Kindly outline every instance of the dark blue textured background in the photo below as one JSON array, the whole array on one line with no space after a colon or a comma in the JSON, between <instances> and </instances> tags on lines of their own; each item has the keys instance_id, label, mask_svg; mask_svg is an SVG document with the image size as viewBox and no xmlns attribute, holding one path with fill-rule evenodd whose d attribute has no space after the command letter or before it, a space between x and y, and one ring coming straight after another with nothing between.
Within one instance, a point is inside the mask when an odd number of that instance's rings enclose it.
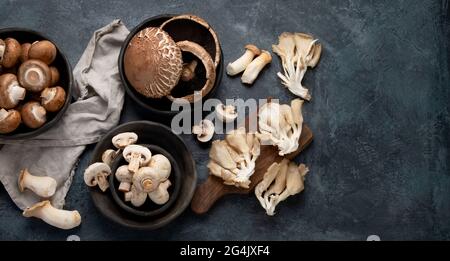
<instances>
[{"instance_id":1,"label":"dark blue textured background","mask_svg":"<svg viewBox=\"0 0 450 261\"><path fill-rule=\"evenodd\" d=\"M117 1L22 1L0 0L0 27L25 27L37 30L51 36L64 51L74 67L94 31L117 18L121 18L130 29L148 17L164 13L194 13L206 19L214 27L220 38L226 63L240 56L243 44L252 43L269 50L281 32L287 31L312 33L325 46L319 65L306 75L305 84L312 92L312 101L304 106L304 118L315 134L314 143L297 159L311 167L304 192L281 203L275 217L267 217L254 196L230 196L222 200L205 216L196 216L189 209L167 227L149 232L128 230L105 219L94 207L82 178L82 173L90 157L93 146L88 149L82 158L66 203L66 209L78 209L82 216L82 226L71 231L61 231L33 219L22 218L19 210L15 207L4 189L0 187L0 239L27 240L65 240L68 235L77 234L83 240L126 239L187 240L365 240L369 234L378 234L382 240L450 239L449 106L449 0L421 1L235 1L157 1L139 0ZM282 87L276 73L280 68L279 59L274 55L274 61L251 88L244 87L239 80L225 76L216 94L219 98L253 98L278 97L285 103L294 97ZM184 136L197 162L200 182L206 178L207 150L199 148L191 136ZM127 98L122 121L150 118Z\"/></svg>"}]
</instances>

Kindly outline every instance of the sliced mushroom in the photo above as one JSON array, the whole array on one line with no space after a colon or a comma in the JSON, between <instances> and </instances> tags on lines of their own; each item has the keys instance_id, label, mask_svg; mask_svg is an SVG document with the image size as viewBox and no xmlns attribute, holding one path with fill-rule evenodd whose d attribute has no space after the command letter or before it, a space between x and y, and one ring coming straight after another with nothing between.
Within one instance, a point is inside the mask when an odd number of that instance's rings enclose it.
<instances>
[{"instance_id":1,"label":"sliced mushroom","mask_svg":"<svg viewBox=\"0 0 450 261\"><path fill-rule=\"evenodd\" d=\"M183 64L183 68L181 76L181 80L185 82L191 81L195 76L195 70L198 64L199 63L195 60L193 60L189 63Z\"/></svg>"},{"instance_id":2,"label":"sliced mushroom","mask_svg":"<svg viewBox=\"0 0 450 261\"><path fill-rule=\"evenodd\" d=\"M271 54L267 51L263 50L261 54L250 63L245 70L241 78L241 81L246 84L253 84L253 83L258 76L259 74L262 70L267 64L271 63L272 59Z\"/></svg>"},{"instance_id":3,"label":"sliced mushroom","mask_svg":"<svg viewBox=\"0 0 450 261\"><path fill-rule=\"evenodd\" d=\"M19 190L23 193L26 188L32 191L37 195L44 198L48 198L53 196L56 190L57 184L56 180L54 178L46 176L35 176L29 173L28 169L24 169L20 173L18 181Z\"/></svg>"},{"instance_id":4,"label":"sliced mushroom","mask_svg":"<svg viewBox=\"0 0 450 261\"><path fill-rule=\"evenodd\" d=\"M29 43L25 43L21 45L21 51L20 60L22 63L28 60L29 58L29 57L28 53L31 46L31 44Z\"/></svg>"},{"instance_id":5,"label":"sliced mushroom","mask_svg":"<svg viewBox=\"0 0 450 261\"><path fill-rule=\"evenodd\" d=\"M207 142L211 140L214 134L215 128L213 122L207 119L204 119L203 121L202 119L198 125L194 125L192 129L193 134L195 134L197 135L197 139L201 142Z\"/></svg>"},{"instance_id":6,"label":"sliced mushroom","mask_svg":"<svg viewBox=\"0 0 450 261\"><path fill-rule=\"evenodd\" d=\"M24 88L18 84L17 77L13 74L8 73L0 76L0 107L6 109L10 109L14 108L18 105L21 100L24 100L26 92L25 88Z\"/></svg>"},{"instance_id":7,"label":"sliced mushroom","mask_svg":"<svg viewBox=\"0 0 450 261\"><path fill-rule=\"evenodd\" d=\"M118 149L123 149L129 145L135 144L136 143L138 139L138 135L136 133L130 132L124 132L126 133L121 133L116 135L112 138L112 142L114 146Z\"/></svg>"},{"instance_id":8,"label":"sliced mushroom","mask_svg":"<svg viewBox=\"0 0 450 261\"><path fill-rule=\"evenodd\" d=\"M60 78L60 74L57 68L53 66L52 66L50 67L49 67L51 75L51 81L50 86L56 86L59 81Z\"/></svg>"},{"instance_id":9,"label":"sliced mushroom","mask_svg":"<svg viewBox=\"0 0 450 261\"><path fill-rule=\"evenodd\" d=\"M43 62L39 60L30 59L20 65L18 73L18 78L21 85L29 91L34 92L39 92L46 88L50 86L51 80L52 82L51 73L49 67Z\"/></svg>"},{"instance_id":10,"label":"sliced mushroom","mask_svg":"<svg viewBox=\"0 0 450 261\"><path fill-rule=\"evenodd\" d=\"M200 90L201 98L208 94L211 90L215 82L216 76L216 72L214 62L209 54L203 47L196 43L188 41L181 41L176 43L183 52L187 52L191 53L199 59L202 63L205 69L206 73L206 81L204 85ZM180 98L188 100L190 103L194 102L194 93ZM167 95L167 98L172 101L176 98L171 95Z\"/></svg>"},{"instance_id":11,"label":"sliced mushroom","mask_svg":"<svg viewBox=\"0 0 450 261\"><path fill-rule=\"evenodd\" d=\"M49 112L56 112L60 110L63 106L65 102L66 98L66 93L64 89L62 87L56 86L57 87L53 87L45 88L41 93L41 99L42 97L41 103L44 108Z\"/></svg>"},{"instance_id":12,"label":"sliced mushroom","mask_svg":"<svg viewBox=\"0 0 450 261\"><path fill-rule=\"evenodd\" d=\"M252 61L254 57L260 55L261 53L260 49L254 45L253 44L249 44L245 46L246 51L245 52L242 56L232 63L227 64L227 74L231 76L237 75L241 72L243 72Z\"/></svg>"},{"instance_id":13,"label":"sliced mushroom","mask_svg":"<svg viewBox=\"0 0 450 261\"><path fill-rule=\"evenodd\" d=\"M43 40L33 43L30 47L28 53L29 59L36 59L41 61L49 65L55 60L57 54L57 50L55 45L49 41L47 40Z\"/></svg>"},{"instance_id":14,"label":"sliced mushroom","mask_svg":"<svg viewBox=\"0 0 450 261\"><path fill-rule=\"evenodd\" d=\"M215 107L215 111L218 119L223 122L225 123L229 123L234 121L238 116L238 114L234 105L229 105L219 104Z\"/></svg>"},{"instance_id":15,"label":"sliced mushroom","mask_svg":"<svg viewBox=\"0 0 450 261\"><path fill-rule=\"evenodd\" d=\"M46 200L35 204L35 205L24 210L23 215L25 217L34 217L38 218L42 220L48 224L61 229L71 229L80 225L81 223L81 217L78 211L74 210L74 211L61 210L56 208L51 205L50 201Z\"/></svg>"},{"instance_id":16,"label":"sliced mushroom","mask_svg":"<svg viewBox=\"0 0 450 261\"><path fill-rule=\"evenodd\" d=\"M130 191L133 177L133 173L129 171L128 166L129 165L122 165L124 166L120 166L116 171L115 176L116 178L120 183L118 190L121 191L126 192Z\"/></svg>"},{"instance_id":17,"label":"sliced mushroom","mask_svg":"<svg viewBox=\"0 0 450 261\"><path fill-rule=\"evenodd\" d=\"M46 116L46 112L45 108L40 105L39 102L31 101L32 102L28 102L22 107L21 112L22 121L27 127L35 129L40 127L45 123L47 119Z\"/></svg>"},{"instance_id":18,"label":"sliced mushroom","mask_svg":"<svg viewBox=\"0 0 450 261\"><path fill-rule=\"evenodd\" d=\"M104 192L105 191L109 188L109 183L107 179L107 177L111 174L111 170L109 166L107 164L98 162L94 163L87 168L84 173L84 178L85 184L91 187L97 186L98 185L100 189Z\"/></svg>"},{"instance_id":19,"label":"sliced mushroom","mask_svg":"<svg viewBox=\"0 0 450 261\"><path fill-rule=\"evenodd\" d=\"M137 173L140 167L147 165L150 161L152 155L149 149L145 147L138 145L128 145L123 151L123 156L125 159L129 164L128 169L133 173Z\"/></svg>"},{"instance_id":20,"label":"sliced mushroom","mask_svg":"<svg viewBox=\"0 0 450 261\"><path fill-rule=\"evenodd\" d=\"M149 193L148 194L149 198L156 204L161 205L165 204L169 199L170 197L168 190L168 189L171 184L170 180L163 181L165 182L160 183L156 190Z\"/></svg>"},{"instance_id":21,"label":"sliced mushroom","mask_svg":"<svg viewBox=\"0 0 450 261\"><path fill-rule=\"evenodd\" d=\"M19 42L16 39L12 38L8 38L4 40L5 48L3 55L2 64L3 68L11 68L15 66L18 62L21 54L21 46Z\"/></svg>"},{"instance_id":22,"label":"sliced mushroom","mask_svg":"<svg viewBox=\"0 0 450 261\"><path fill-rule=\"evenodd\" d=\"M17 129L21 122L21 117L20 113L16 110L12 109L8 111L4 109L0 109L0 132L1 134L5 134L10 133Z\"/></svg>"}]
</instances>

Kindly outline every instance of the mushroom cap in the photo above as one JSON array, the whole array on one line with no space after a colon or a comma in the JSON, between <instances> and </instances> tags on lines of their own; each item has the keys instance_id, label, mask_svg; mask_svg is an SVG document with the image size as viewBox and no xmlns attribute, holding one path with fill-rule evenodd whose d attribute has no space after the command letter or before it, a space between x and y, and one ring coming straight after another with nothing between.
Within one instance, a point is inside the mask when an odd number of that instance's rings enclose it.
<instances>
[{"instance_id":1,"label":"mushroom cap","mask_svg":"<svg viewBox=\"0 0 450 261\"><path fill-rule=\"evenodd\" d=\"M171 170L171 164L168 158L165 156L161 154L155 154L157 155L152 155L151 159L148 165L148 167L150 167L158 169L165 178L167 178L170 176Z\"/></svg>"},{"instance_id":2,"label":"mushroom cap","mask_svg":"<svg viewBox=\"0 0 450 261\"><path fill-rule=\"evenodd\" d=\"M62 87L56 86L58 87L45 88L41 93L41 99L42 97L41 103L44 108L49 112L56 112L60 110L63 106L65 102L66 97L66 93L64 89Z\"/></svg>"},{"instance_id":3,"label":"mushroom cap","mask_svg":"<svg viewBox=\"0 0 450 261\"><path fill-rule=\"evenodd\" d=\"M0 133L3 134L11 133L12 132L18 128L21 122L21 117L20 113L16 110L11 110L7 111L4 109L0 109Z\"/></svg>"},{"instance_id":4,"label":"mushroom cap","mask_svg":"<svg viewBox=\"0 0 450 261\"><path fill-rule=\"evenodd\" d=\"M29 59L29 55L28 55L30 47L31 47L31 44L29 43L25 43L21 45L21 54L19 58L22 63L28 60Z\"/></svg>"},{"instance_id":5,"label":"mushroom cap","mask_svg":"<svg viewBox=\"0 0 450 261\"><path fill-rule=\"evenodd\" d=\"M128 170L128 165L123 165L116 169L115 177L121 182L126 181L127 181L131 182L133 175L133 173Z\"/></svg>"},{"instance_id":6,"label":"mushroom cap","mask_svg":"<svg viewBox=\"0 0 450 261\"><path fill-rule=\"evenodd\" d=\"M58 82L60 78L60 74L57 68L53 66L52 66L50 67L49 67L51 75L51 82L50 86L55 86Z\"/></svg>"},{"instance_id":7,"label":"mushroom cap","mask_svg":"<svg viewBox=\"0 0 450 261\"><path fill-rule=\"evenodd\" d=\"M212 121L208 120L209 119L204 119L197 125L193 126L192 130L193 134L195 134L197 135L197 139L201 142L207 142L212 139L213 136L215 131L215 127Z\"/></svg>"},{"instance_id":8,"label":"mushroom cap","mask_svg":"<svg viewBox=\"0 0 450 261\"><path fill-rule=\"evenodd\" d=\"M49 65L55 60L57 54L57 50L55 45L51 42L47 40L44 40L33 43L29 49L28 54L29 59L36 59L41 61Z\"/></svg>"},{"instance_id":9,"label":"mushroom cap","mask_svg":"<svg viewBox=\"0 0 450 261\"><path fill-rule=\"evenodd\" d=\"M133 175L133 185L135 185L137 190L141 192L145 192L148 193L153 191L157 189L160 183L166 180L167 180L167 176L165 176L163 172L156 168L152 167L141 167L135 175Z\"/></svg>"},{"instance_id":10,"label":"mushroom cap","mask_svg":"<svg viewBox=\"0 0 450 261\"><path fill-rule=\"evenodd\" d=\"M44 88L49 87L52 79L50 70L48 66L43 62L39 60L33 59L29 59L20 65L18 73L18 78L21 85L29 91L34 92L41 92Z\"/></svg>"},{"instance_id":11,"label":"mushroom cap","mask_svg":"<svg viewBox=\"0 0 450 261\"><path fill-rule=\"evenodd\" d=\"M245 49L249 50L255 54L255 56L259 55L261 54L261 50L256 46L252 44L247 44L245 47Z\"/></svg>"},{"instance_id":12,"label":"mushroom cap","mask_svg":"<svg viewBox=\"0 0 450 261\"><path fill-rule=\"evenodd\" d=\"M19 102L25 98L26 90L18 84L17 78L14 74L8 73L0 76L0 108L11 109L17 106Z\"/></svg>"},{"instance_id":13,"label":"mushroom cap","mask_svg":"<svg viewBox=\"0 0 450 261\"><path fill-rule=\"evenodd\" d=\"M8 38L4 40L5 46L5 50L3 55L3 59L2 63L3 67L7 68L11 68L15 66L19 60L20 54L21 56L21 46L19 42L16 39L12 38Z\"/></svg>"},{"instance_id":14,"label":"mushroom cap","mask_svg":"<svg viewBox=\"0 0 450 261\"><path fill-rule=\"evenodd\" d=\"M106 164L102 162L97 162L92 164L87 168L86 169L84 173L84 180L87 186L96 186L97 184L96 179L95 179L97 175L102 174L106 174L104 175L109 176L111 174L111 170L109 166Z\"/></svg>"},{"instance_id":15,"label":"mushroom cap","mask_svg":"<svg viewBox=\"0 0 450 261\"><path fill-rule=\"evenodd\" d=\"M169 35L164 31L158 28L152 27L148 27L137 33L131 40L124 54L124 68L126 77L136 91L145 96L152 98L160 98L169 94L172 89L176 86L180 78L182 70L182 59L181 50Z\"/></svg>"},{"instance_id":16,"label":"mushroom cap","mask_svg":"<svg viewBox=\"0 0 450 261\"><path fill-rule=\"evenodd\" d=\"M118 134L112 138L112 142L114 146L118 149L123 149L127 146L136 143L138 139L138 135L136 133L132 132L126 132Z\"/></svg>"},{"instance_id":17,"label":"mushroom cap","mask_svg":"<svg viewBox=\"0 0 450 261\"><path fill-rule=\"evenodd\" d=\"M147 165L150 161L152 155L150 150L146 147L140 145L136 145L132 144L134 145L128 145L123 151L123 156L128 163L131 159L131 156L133 152L138 152L141 156L141 165Z\"/></svg>"},{"instance_id":18,"label":"mushroom cap","mask_svg":"<svg viewBox=\"0 0 450 261\"><path fill-rule=\"evenodd\" d=\"M27 127L32 128L38 128L42 126L46 121L46 111L44 107L40 105L40 103L35 101L32 101L28 102L22 107L21 112L21 116L24 123Z\"/></svg>"}]
</instances>

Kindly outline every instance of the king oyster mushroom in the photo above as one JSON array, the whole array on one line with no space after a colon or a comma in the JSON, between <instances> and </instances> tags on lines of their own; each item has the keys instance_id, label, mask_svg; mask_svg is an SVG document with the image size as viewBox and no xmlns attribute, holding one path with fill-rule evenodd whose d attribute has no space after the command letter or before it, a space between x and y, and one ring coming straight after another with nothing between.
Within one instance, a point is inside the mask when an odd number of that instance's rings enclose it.
<instances>
[{"instance_id":1,"label":"king oyster mushroom","mask_svg":"<svg viewBox=\"0 0 450 261\"><path fill-rule=\"evenodd\" d=\"M34 217L38 218L42 220L48 224L61 229L71 229L80 225L81 223L81 217L78 211L74 210L75 211L69 211L55 208L51 205L50 201L46 200L34 205L24 210L23 215L25 217Z\"/></svg>"},{"instance_id":2,"label":"king oyster mushroom","mask_svg":"<svg viewBox=\"0 0 450 261\"><path fill-rule=\"evenodd\" d=\"M30 47L28 53L29 60L30 59L36 59L41 61L49 65L55 60L57 54L57 50L55 45L49 41L47 40L42 40L40 41L34 42Z\"/></svg>"},{"instance_id":3,"label":"king oyster mushroom","mask_svg":"<svg viewBox=\"0 0 450 261\"><path fill-rule=\"evenodd\" d=\"M216 105L215 110L217 117L219 120L225 123L229 123L234 121L238 116L237 112L236 111L236 107L233 105L225 105L221 103L221 104Z\"/></svg>"},{"instance_id":4,"label":"king oyster mushroom","mask_svg":"<svg viewBox=\"0 0 450 261\"><path fill-rule=\"evenodd\" d=\"M32 191L37 195L44 198L48 198L53 196L56 190L57 184L56 180L54 178L46 176L35 176L29 173L28 169L23 169L20 174L18 181L19 190L22 192L28 189Z\"/></svg>"},{"instance_id":5,"label":"king oyster mushroom","mask_svg":"<svg viewBox=\"0 0 450 261\"><path fill-rule=\"evenodd\" d=\"M49 86L52 80L50 70L48 66L43 61L33 59L29 59L20 65L18 73L18 79L21 85L26 89L31 92L40 92L44 89Z\"/></svg>"},{"instance_id":6,"label":"king oyster mushroom","mask_svg":"<svg viewBox=\"0 0 450 261\"><path fill-rule=\"evenodd\" d=\"M143 146L139 145L128 145L123 151L123 156L128 163L129 163L128 168L132 173L137 173L140 167L147 165L150 161L152 155L149 149Z\"/></svg>"},{"instance_id":7,"label":"king oyster mushroom","mask_svg":"<svg viewBox=\"0 0 450 261\"><path fill-rule=\"evenodd\" d=\"M13 74L8 73L0 76L0 108L9 109L15 108L19 103L19 102L25 98L26 90L18 84L17 77Z\"/></svg>"},{"instance_id":8,"label":"king oyster mushroom","mask_svg":"<svg viewBox=\"0 0 450 261\"><path fill-rule=\"evenodd\" d=\"M21 55L21 46L19 42L16 39L12 38L8 38L3 41L3 46L1 42L0 45L0 57L1 65L5 68L12 68L18 63L20 55ZM2 55L2 49L4 49ZM1 47L4 46L3 48Z\"/></svg>"},{"instance_id":9,"label":"king oyster mushroom","mask_svg":"<svg viewBox=\"0 0 450 261\"><path fill-rule=\"evenodd\" d=\"M107 177L111 174L111 170L109 166L107 164L98 162L94 163L87 168L84 173L84 178L85 184L91 187L97 186L98 185L100 189L104 192L105 191L109 188L109 183L107 179Z\"/></svg>"},{"instance_id":10,"label":"king oyster mushroom","mask_svg":"<svg viewBox=\"0 0 450 261\"><path fill-rule=\"evenodd\" d=\"M254 45L253 44L249 44L245 46L245 51L243 55L235 61L231 63L228 64L226 69L228 75L233 76L238 74L246 69L248 65L252 62L254 57L260 55L261 53L260 49Z\"/></svg>"},{"instance_id":11,"label":"king oyster mushroom","mask_svg":"<svg viewBox=\"0 0 450 261\"><path fill-rule=\"evenodd\" d=\"M192 131L192 133L197 135L197 139L201 142L207 142L211 140L214 134L215 128L213 122L207 119L204 119L199 122L199 124L193 126Z\"/></svg>"},{"instance_id":12,"label":"king oyster mushroom","mask_svg":"<svg viewBox=\"0 0 450 261\"><path fill-rule=\"evenodd\" d=\"M60 110L63 106L65 102L66 97L66 93L65 91L62 87L56 86L57 87L53 87L45 88L41 93L41 105L49 112L56 112Z\"/></svg>"},{"instance_id":13,"label":"king oyster mushroom","mask_svg":"<svg viewBox=\"0 0 450 261\"><path fill-rule=\"evenodd\" d=\"M23 105L23 106L21 110L21 117L23 122L27 127L35 129L40 127L45 123L47 119L46 116L46 112L45 108L41 106L39 102L34 101L30 101Z\"/></svg>"},{"instance_id":14,"label":"king oyster mushroom","mask_svg":"<svg viewBox=\"0 0 450 261\"><path fill-rule=\"evenodd\" d=\"M16 110L12 109L8 111L2 108L0 110L0 132L1 134L5 134L10 133L17 129L21 122L21 117L20 113Z\"/></svg>"},{"instance_id":15,"label":"king oyster mushroom","mask_svg":"<svg viewBox=\"0 0 450 261\"><path fill-rule=\"evenodd\" d=\"M152 27L148 27L137 33L131 40L125 51L124 58L124 68L126 77L135 90L146 97L153 98L161 98L169 94L172 89L177 85L181 75L183 62L180 48L166 32L158 28Z\"/></svg>"},{"instance_id":16,"label":"king oyster mushroom","mask_svg":"<svg viewBox=\"0 0 450 261\"><path fill-rule=\"evenodd\" d=\"M261 71L267 64L271 63L272 59L271 54L267 51L263 50L260 55L251 62L246 68L243 74L242 73L241 81L246 84L253 84L253 83L258 76Z\"/></svg>"}]
</instances>

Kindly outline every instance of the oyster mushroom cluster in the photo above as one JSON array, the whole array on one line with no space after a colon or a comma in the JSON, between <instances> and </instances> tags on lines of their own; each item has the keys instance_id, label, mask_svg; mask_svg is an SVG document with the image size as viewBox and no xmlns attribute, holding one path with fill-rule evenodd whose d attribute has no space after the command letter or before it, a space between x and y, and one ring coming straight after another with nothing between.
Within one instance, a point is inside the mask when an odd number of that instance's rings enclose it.
<instances>
[{"instance_id":1,"label":"oyster mushroom cluster","mask_svg":"<svg viewBox=\"0 0 450 261\"><path fill-rule=\"evenodd\" d=\"M57 55L57 49L55 45L49 41L45 40L37 41L33 43L19 43L15 38L7 38L4 40L0 39L0 134L6 134L15 131L22 123L29 128L35 129L44 125L47 120L47 112L53 113L59 111L65 103L66 95L64 88L58 86L60 75L58 69L52 65Z\"/></svg>"},{"instance_id":2,"label":"oyster mushroom cluster","mask_svg":"<svg viewBox=\"0 0 450 261\"><path fill-rule=\"evenodd\" d=\"M84 173L84 180L86 184L91 187L98 186L104 193L109 187L108 176L112 174L111 163L121 156L128 162L128 165L123 165L117 168L114 176L120 183L118 190L124 193L124 201L129 202L135 207L139 207L143 205L148 197L150 200L159 205L163 205L168 201L170 196L168 190L171 185L169 178L171 171L171 164L168 158L161 154L152 155L151 151L147 147L136 144L138 140L138 135L132 132L125 132L117 135L112 138L112 142L116 150L110 149L105 151L102 156L102 162L98 162L94 163L87 168Z\"/></svg>"},{"instance_id":3,"label":"oyster mushroom cluster","mask_svg":"<svg viewBox=\"0 0 450 261\"><path fill-rule=\"evenodd\" d=\"M242 127L228 133L225 138L225 140L217 140L213 141L209 154L210 160L207 166L211 174L223 179L225 185L233 185L237 187L249 188L250 178L253 174L255 170L255 163L260 154L260 144L259 140L255 134L245 132L247 131Z\"/></svg>"},{"instance_id":4,"label":"oyster mushroom cluster","mask_svg":"<svg viewBox=\"0 0 450 261\"><path fill-rule=\"evenodd\" d=\"M56 208L50 203L49 199L55 194L57 186L57 182L54 178L47 176L42 176L32 175L27 169L23 169L20 173L18 183L19 191L22 192L28 190L43 199L43 200L24 210L23 215L25 217L36 217L53 226L62 229L71 229L80 225L81 221L81 217L78 211L69 211Z\"/></svg>"},{"instance_id":5,"label":"oyster mushroom cluster","mask_svg":"<svg viewBox=\"0 0 450 261\"><path fill-rule=\"evenodd\" d=\"M255 194L262 207L266 210L266 214L272 216L274 215L276 206L290 196L300 193L304 188L304 179L309 170L303 163L298 166L293 162L291 162L287 159L283 159L280 163L273 163L267 170L262 181L255 187Z\"/></svg>"},{"instance_id":6,"label":"oyster mushroom cluster","mask_svg":"<svg viewBox=\"0 0 450 261\"><path fill-rule=\"evenodd\" d=\"M172 18L166 21L159 27L147 27L135 34L129 43L124 54L124 72L129 82L136 91L147 98L160 99L164 97L172 101L176 98L183 98L190 102L194 102L194 92L182 97L176 97L172 92L179 82L189 83L193 86L202 81L203 85L198 90L202 97L209 93L213 87L216 77L216 71L218 63L218 56L212 56L201 44L196 42L192 39L185 39L175 42L174 35L169 34L166 29L179 22L185 20L196 23L211 31L209 25L202 19L198 17L190 15L180 15ZM215 48L219 48L218 41ZM195 57L185 59L182 57ZM200 70L206 73L198 73ZM183 84L184 88L188 84Z\"/></svg>"}]
</instances>

